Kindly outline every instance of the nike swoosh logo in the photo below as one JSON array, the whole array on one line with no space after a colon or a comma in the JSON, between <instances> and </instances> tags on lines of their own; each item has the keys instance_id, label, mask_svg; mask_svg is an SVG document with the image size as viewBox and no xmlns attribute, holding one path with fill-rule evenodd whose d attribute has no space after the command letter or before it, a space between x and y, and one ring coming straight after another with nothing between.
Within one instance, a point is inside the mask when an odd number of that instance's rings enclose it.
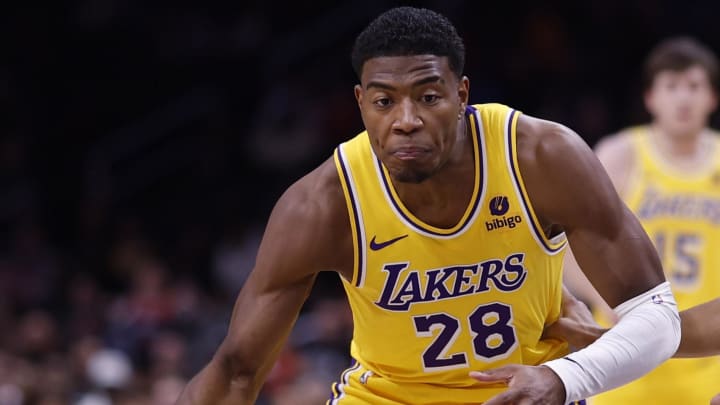
<instances>
[{"instance_id":1,"label":"nike swoosh logo","mask_svg":"<svg viewBox=\"0 0 720 405\"><path fill-rule=\"evenodd\" d=\"M373 236L373 237L370 243L370 248L375 251L382 249L408 236L407 234L382 242L378 243L376 241L376 236Z\"/></svg>"}]
</instances>

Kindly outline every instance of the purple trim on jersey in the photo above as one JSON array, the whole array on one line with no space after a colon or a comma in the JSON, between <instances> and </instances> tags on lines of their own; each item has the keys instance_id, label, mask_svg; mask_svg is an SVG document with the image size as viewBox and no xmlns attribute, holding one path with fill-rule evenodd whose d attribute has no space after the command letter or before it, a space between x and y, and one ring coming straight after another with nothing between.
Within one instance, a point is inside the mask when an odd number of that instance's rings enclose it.
<instances>
[{"instance_id":1,"label":"purple trim on jersey","mask_svg":"<svg viewBox=\"0 0 720 405\"><path fill-rule=\"evenodd\" d=\"M362 279L362 275L364 267L363 258L364 241L362 239L362 225L359 220L358 209L353 191L353 184L350 179L344 158L342 152L342 148L338 146L336 149L342 172L349 195L353 213L353 217L356 227L356 238L358 246L358 259L355 286L359 286Z\"/></svg>"},{"instance_id":2,"label":"purple trim on jersey","mask_svg":"<svg viewBox=\"0 0 720 405\"><path fill-rule=\"evenodd\" d=\"M380 159L376 157L381 176L382 181L390 200L398 213L409 223L420 230L427 233L438 236L453 236L463 231L473 219L478 208L482 194L483 182L482 176L486 173L480 173L481 178L477 179L479 188L471 210L465 221L455 232L449 233L440 233L427 228L422 225L415 222L408 216L403 211L398 203L393 196L387 177L382 169L384 167ZM476 164L482 168L483 151L480 137L479 120L475 116L475 131L476 137L475 141L477 146L478 154L476 158ZM472 106L466 106L466 116L474 114L475 110Z\"/></svg>"},{"instance_id":3,"label":"purple trim on jersey","mask_svg":"<svg viewBox=\"0 0 720 405\"><path fill-rule=\"evenodd\" d=\"M528 216L531 216L530 206L528 201L525 197L520 180L519 171L515 164L512 137L512 130L513 118L517 111L512 109L508 122L507 133L508 150L510 165L511 165L513 178L517 185L520 197L522 200L526 208ZM565 243L560 244L557 248L552 248L546 241L544 237L544 232L538 228L533 218L529 218L529 221L538 238L546 249L554 253L558 251L564 247Z\"/></svg>"},{"instance_id":4,"label":"purple trim on jersey","mask_svg":"<svg viewBox=\"0 0 720 405\"><path fill-rule=\"evenodd\" d=\"M341 374L340 383L336 382L332 384L331 393L328 404L333 405L337 404L337 402L344 394L344 390L343 388L349 384L349 374L355 371L360 368L360 364L353 358L352 365Z\"/></svg>"}]
</instances>

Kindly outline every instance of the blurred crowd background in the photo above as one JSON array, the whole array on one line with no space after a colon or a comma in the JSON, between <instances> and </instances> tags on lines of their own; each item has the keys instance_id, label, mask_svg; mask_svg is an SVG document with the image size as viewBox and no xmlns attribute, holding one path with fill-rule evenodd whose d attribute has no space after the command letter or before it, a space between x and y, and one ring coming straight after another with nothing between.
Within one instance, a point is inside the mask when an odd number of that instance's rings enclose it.
<instances>
[{"instance_id":1,"label":"blurred crowd background","mask_svg":"<svg viewBox=\"0 0 720 405\"><path fill-rule=\"evenodd\" d=\"M0 405L171 405L184 383L207 362L225 333L233 301L253 265L255 252L273 203L290 183L330 156L335 145L363 130L351 90L356 81L348 59L353 39L374 16L396 3L384 1L336 2L203 1L71 0L40 4L16 1L0 18L2 52L0 70ZM670 35L691 34L720 52L719 4L711 1L611 0L598 1L494 2L444 0L413 2L446 14L456 25L466 43L472 103L501 101L532 115L567 123L592 145L603 135L646 118L641 101L641 62L654 43ZM352 321L337 275L321 275L285 350L265 385L259 404L319 404L329 396L330 384L347 365Z\"/></svg>"}]
</instances>

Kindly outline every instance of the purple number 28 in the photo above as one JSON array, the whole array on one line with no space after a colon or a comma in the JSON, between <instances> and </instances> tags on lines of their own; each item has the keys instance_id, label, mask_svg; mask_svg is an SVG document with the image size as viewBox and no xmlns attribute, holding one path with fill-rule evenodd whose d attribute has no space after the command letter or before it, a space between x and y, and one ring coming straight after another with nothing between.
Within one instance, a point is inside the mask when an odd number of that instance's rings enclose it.
<instances>
[{"instance_id":1,"label":"purple number 28","mask_svg":"<svg viewBox=\"0 0 720 405\"><path fill-rule=\"evenodd\" d=\"M513 317L511 306L501 303L496 302L478 306L468 318L468 324L473 337L473 348L475 358L488 362L504 358L517 347L517 337L512 323ZM436 314L417 316L413 317L417 336L422 337L433 337L436 329L440 330L434 340L422 354L423 367L427 371L435 371L458 368L468 366L467 354L462 352L451 354L447 353L460 334L461 321L446 313L434 313Z\"/></svg>"}]
</instances>

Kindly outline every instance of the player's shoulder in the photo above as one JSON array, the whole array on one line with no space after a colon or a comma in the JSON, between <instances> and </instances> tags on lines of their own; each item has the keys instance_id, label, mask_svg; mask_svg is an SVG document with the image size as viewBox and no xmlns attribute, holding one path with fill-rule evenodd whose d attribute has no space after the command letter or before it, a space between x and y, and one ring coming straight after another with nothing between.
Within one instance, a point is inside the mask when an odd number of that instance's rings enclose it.
<instances>
[{"instance_id":1,"label":"player's shoulder","mask_svg":"<svg viewBox=\"0 0 720 405\"><path fill-rule=\"evenodd\" d=\"M637 134L641 133L642 127L630 127L604 137L595 145L595 152L619 194L626 195L632 178L636 172L638 161L638 154L636 138Z\"/></svg>"},{"instance_id":2,"label":"player's shoulder","mask_svg":"<svg viewBox=\"0 0 720 405\"><path fill-rule=\"evenodd\" d=\"M622 160L633 159L636 152L634 138L638 128L636 127L632 127L623 129L615 133L604 136L598 141L594 148L597 155L602 158Z\"/></svg>"},{"instance_id":3,"label":"player's shoulder","mask_svg":"<svg viewBox=\"0 0 720 405\"><path fill-rule=\"evenodd\" d=\"M526 114L521 114L518 119L516 134L518 157L522 160L546 157L546 160L558 160L563 161L567 159L571 160L576 151L584 145L584 141L573 131L568 127L557 122L537 118Z\"/></svg>"},{"instance_id":4,"label":"player's shoulder","mask_svg":"<svg viewBox=\"0 0 720 405\"><path fill-rule=\"evenodd\" d=\"M580 176L585 175L581 172L586 169L588 160L594 158L592 151L582 138L570 128L560 123L542 119L523 114L518 119L516 133L516 155L518 160L520 171L526 183L541 184L554 187L560 181L565 181L570 173Z\"/></svg>"},{"instance_id":5,"label":"player's shoulder","mask_svg":"<svg viewBox=\"0 0 720 405\"><path fill-rule=\"evenodd\" d=\"M343 192L338 174L333 159L329 158L313 170L302 177L289 187L278 202L277 207L285 211L289 215L299 220L310 220L330 225L340 212L344 213L345 209Z\"/></svg>"},{"instance_id":6,"label":"player's shoulder","mask_svg":"<svg viewBox=\"0 0 720 405\"><path fill-rule=\"evenodd\" d=\"M351 234L344 194L332 157L324 162L315 169L298 180L285 191L274 207L268 227L272 229L275 236L286 245L284 252L288 257L307 262L318 271L330 269L341 270L347 267L347 258L352 256L352 251L348 254L348 246L351 246ZM288 237L297 242L290 243Z\"/></svg>"},{"instance_id":7,"label":"player's shoulder","mask_svg":"<svg viewBox=\"0 0 720 405\"><path fill-rule=\"evenodd\" d=\"M595 153L607 170L611 170L614 168L619 168L623 170L630 168L635 163L637 152L636 143L634 139L638 131L639 127L632 127L623 129L613 134L607 135L601 138L595 146Z\"/></svg>"}]
</instances>

